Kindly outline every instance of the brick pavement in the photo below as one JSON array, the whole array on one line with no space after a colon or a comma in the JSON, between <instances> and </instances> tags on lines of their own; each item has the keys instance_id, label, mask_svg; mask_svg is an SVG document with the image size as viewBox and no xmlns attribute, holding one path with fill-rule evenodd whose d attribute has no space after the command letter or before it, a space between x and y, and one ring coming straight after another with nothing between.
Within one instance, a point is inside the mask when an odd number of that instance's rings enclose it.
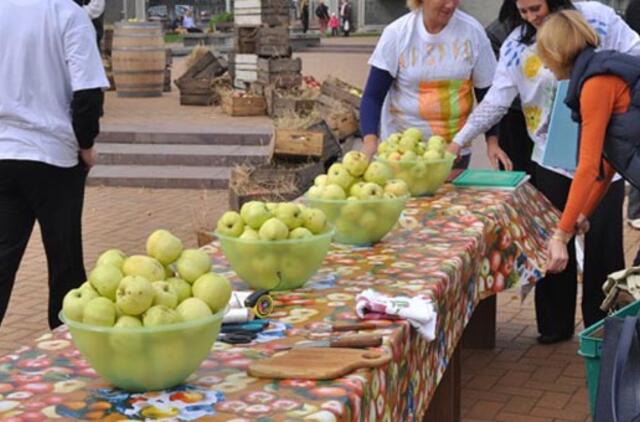
<instances>
[{"instance_id":1,"label":"brick pavement","mask_svg":"<svg viewBox=\"0 0 640 422\"><path fill-rule=\"evenodd\" d=\"M468 350L463 351L463 418L464 422L485 421L531 422L556 421L589 421L583 362L576 354L578 339L555 346L540 346L535 343L536 331L532 295L522 304L513 291L498 294L498 339L496 348L490 351ZM206 221L212 224L227 207L226 191L160 190L133 188L110 188L92 187L87 189L85 212L83 222L86 265L90 266L101 251L111 247L119 247L130 253L143 250L145 237L155 228L164 227L181 237L187 245L195 245L194 222ZM7 315L0 328L0 354L8 353L46 330L46 263L37 228L29 244L16 283ZM110 96L104 126L136 124L130 117L146 103L135 101L115 103L115 97ZM333 73L354 83L363 84L367 69L362 57L335 58L344 65L331 68ZM163 99L163 106L150 102L146 111L152 110L154 119L144 121L141 126L149 123L175 120L175 105ZM325 54L304 53L305 67L310 66L310 73L322 80L328 67L311 65L314 60L318 64L332 56ZM625 244L627 260L631 259L640 240L640 233L627 230ZM200 108L187 124L208 124L211 115L209 108ZM483 159L482 142L474 162L481 165Z\"/></svg>"}]
</instances>

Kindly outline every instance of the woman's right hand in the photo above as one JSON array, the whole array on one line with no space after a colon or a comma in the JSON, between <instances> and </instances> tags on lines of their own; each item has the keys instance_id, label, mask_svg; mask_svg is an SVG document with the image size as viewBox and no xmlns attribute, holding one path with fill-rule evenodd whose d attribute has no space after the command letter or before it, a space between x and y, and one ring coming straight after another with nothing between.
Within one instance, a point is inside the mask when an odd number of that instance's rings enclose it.
<instances>
[{"instance_id":1,"label":"woman's right hand","mask_svg":"<svg viewBox=\"0 0 640 422\"><path fill-rule=\"evenodd\" d=\"M498 139L496 136L492 136L487 139L486 145L487 149L487 155L492 166L495 170L499 170L499 164L501 163L505 170L509 171L513 170L513 165L510 159L506 153L501 149L498 143Z\"/></svg>"},{"instance_id":2,"label":"woman's right hand","mask_svg":"<svg viewBox=\"0 0 640 422\"><path fill-rule=\"evenodd\" d=\"M366 135L363 140L363 144L361 150L361 151L365 153L370 162L377 151L378 143L378 137L375 135Z\"/></svg>"}]
</instances>

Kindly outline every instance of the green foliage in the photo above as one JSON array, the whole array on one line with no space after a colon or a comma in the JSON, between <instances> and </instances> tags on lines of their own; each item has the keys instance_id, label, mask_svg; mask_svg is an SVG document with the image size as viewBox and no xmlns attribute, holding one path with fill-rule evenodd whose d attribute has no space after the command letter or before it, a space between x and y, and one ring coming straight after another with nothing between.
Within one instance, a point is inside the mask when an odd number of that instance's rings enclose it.
<instances>
[{"instance_id":1,"label":"green foliage","mask_svg":"<svg viewBox=\"0 0 640 422\"><path fill-rule=\"evenodd\" d=\"M216 24L227 22L233 22L234 17L232 12L222 12L211 17L210 21L209 22L209 28L214 29Z\"/></svg>"}]
</instances>

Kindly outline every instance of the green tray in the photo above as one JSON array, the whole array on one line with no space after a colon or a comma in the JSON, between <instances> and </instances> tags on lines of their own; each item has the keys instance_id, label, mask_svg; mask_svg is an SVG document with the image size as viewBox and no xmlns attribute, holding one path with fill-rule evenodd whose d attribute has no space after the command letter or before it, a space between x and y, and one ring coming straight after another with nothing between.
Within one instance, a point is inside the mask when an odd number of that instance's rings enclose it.
<instances>
[{"instance_id":1,"label":"green tray","mask_svg":"<svg viewBox=\"0 0 640 422\"><path fill-rule=\"evenodd\" d=\"M455 186L462 187L476 187L499 188L515 188L526 178L526 173L519 171L501 171L477 169L468 169L463 172L452 182Z\"/></svg>"}]
</instances>

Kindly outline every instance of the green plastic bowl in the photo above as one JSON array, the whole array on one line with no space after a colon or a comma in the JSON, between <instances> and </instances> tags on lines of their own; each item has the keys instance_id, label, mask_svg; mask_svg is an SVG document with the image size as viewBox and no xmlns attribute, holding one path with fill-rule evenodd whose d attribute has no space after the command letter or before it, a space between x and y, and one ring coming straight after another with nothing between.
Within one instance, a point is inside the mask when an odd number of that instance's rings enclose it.
<instances>
[{"instance_id":1,"label":"green plastic bowl","mask_svg":"<svg viewBox=\"0 0 640 422\"><path fill-rule=\"evenodd\" d=\"M245 281L252 289L289 290L301 287L317 272L329 250L334 231L331 227L323 233L302 239L288 239L276 241L254 240L242 239L226 236L216 232L216 236L220 239L222 250L231 267L241 279Z\"/></svg>"},{"instance_id":2,"label":"green plastic bowl","mask_svg":"<svg viewBox=\"0 0 640 422\"><path fill-rule=\"evenodd\" d=\"M221 329L222 319L226 310L222 310L209 317L176 324L151 327L121 328L94 326L67 319L61 311L59 317L68 327L74 344L96 372L115 386L131 392L142 392L166 389L180 384L196 370L207 356Z\"/></svg>"},{"instance_id":3,"label":"green plastic bowl","mask_svg":"<svg viewBox=\"0 0 640 422\"><path fill-rule=\"evenodd\" d=\"M376 156L375 160L385 164L393 171L394 178L401 179L406 182L413 197L426 196L432 195L444 184L452 170L455 160L454 156L427 163L423 161L397 161L384 159Z\"/></svg>"},{"instance_id":4,"label":"green plastic bowl","mask_svg":"<svg viewBox=\"0 0 640 422\"><path fill-rule=\"evenodd\" d=\"M372 199L362 200L335 200L311 199L307 195L306 199L311 207L320 209L326 214L327 218L335 227L336 232L334 240L339 243L365 246L378 242L396 225L409 197Z\"/></svg>"}]
</instances>

